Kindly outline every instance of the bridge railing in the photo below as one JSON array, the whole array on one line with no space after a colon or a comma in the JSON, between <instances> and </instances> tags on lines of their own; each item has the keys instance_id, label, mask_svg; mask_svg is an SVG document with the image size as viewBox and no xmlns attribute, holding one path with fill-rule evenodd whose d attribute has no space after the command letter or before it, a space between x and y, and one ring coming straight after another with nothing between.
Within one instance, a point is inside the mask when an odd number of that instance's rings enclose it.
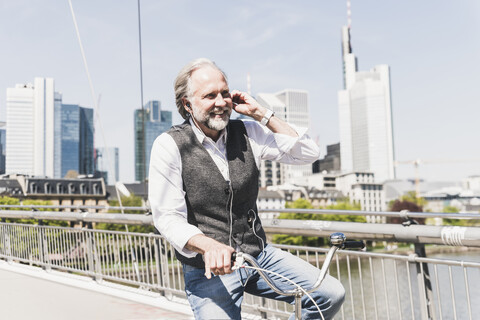
<instances>
[{"instance_id":1,"label":"bridge railing","mask_svg":"<svg viewBox=\"0 0 480 320\"><path fill-rule=\"evenodd\" d=\"M338 317L345 319L473 319L480 311L480 286L474 284L480 282L480 263L421 257L417 254L404 255L340 251L329 272L342 281L347 292L346 301ZM181 264L174 258L173 248L161 235L77 228L71 228L1 222L0 227L0 258L69 272L79 273L98 279L109 280L160 292L167 296L185 296ZM409 242L416 246L424 240L429 243L445 243L467 247L479 246L478 228L470 227L458 231L450 231L446 237L444 227L416 226L412 231L400 233L392 225L312 221L310 222L289 220L285 226L282 220L271 219L262 221L266 230L274 232L309 235L323 235L338 231L350 233L357 238L366 238ZM140 214L117 214L0 210L0 219L33 218L39 220L65 220L79 222L104 222L126 224L152 224L152 216ZM290 305L246 295L243 308L267 316L286 317L292 310ZM316 265L321 265L326 248L319 248L276 245Z\"/></svg>"}]
</instances>

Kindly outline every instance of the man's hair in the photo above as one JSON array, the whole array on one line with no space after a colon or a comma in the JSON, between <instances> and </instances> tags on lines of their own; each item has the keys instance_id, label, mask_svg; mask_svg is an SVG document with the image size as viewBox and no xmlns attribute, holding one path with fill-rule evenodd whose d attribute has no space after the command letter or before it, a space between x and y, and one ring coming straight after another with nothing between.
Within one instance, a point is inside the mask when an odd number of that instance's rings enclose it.
<instances>
[{"instance_id":1,"label":"man's hair","mask_svg":"<svg viewBox=\"0 0 480 320\"><path fill-rule=\"evenodd\" d=\"M225 73L212 61L206 58L199 58L190 62L181 69L176 78L174 84L175 97L176 101L177 109L181 116L185 119L188 117L189 113L185 109L181 99L185 98L189 99L192 95L191 88L191 76L193 72L203 67L209 66L219 71L223 76L227 83L227 77Z\"/></svg>"}]
</instances>

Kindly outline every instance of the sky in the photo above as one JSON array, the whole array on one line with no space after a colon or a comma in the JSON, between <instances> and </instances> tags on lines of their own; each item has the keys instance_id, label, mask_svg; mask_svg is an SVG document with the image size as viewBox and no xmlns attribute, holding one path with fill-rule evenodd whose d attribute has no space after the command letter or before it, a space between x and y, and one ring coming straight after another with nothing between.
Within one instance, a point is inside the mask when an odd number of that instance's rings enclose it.
<instances>
[{"instance_id":1,"label":"sky","mask_svg":"<svg viewBox=\"0 0 480 320\"><path fill-rule=\"evenodd\" d=\"M205 56L216 62L227 73L231 89L247 90L247 74L250 74L252 94L277 92L287 88L308 90L312 137L318 141L323 158L327 145L339 142L337 92L342 89L341 27L347 23L346 1L288 0L236 1L173 1L141 0L141 18L144 101L160 100L163 110L172 110L174 124L182 121L175 108L173 82L179 70L192 59ZM476 0L451 1L447 0L403 1L351 0L352 17L351 32L353 52L357 57L360 71L369 70L379 64L388 64L391 69L391 82L395 159L401 162L420 159L419 177L431 181L459 181L471 175L480 175L480 62L480 2ZM0 0L0 120L5 120L6 89L18 83L33 83L34 77L51 77L55 79L55 89L63 94L63 103L92 107L98 102L95 139L95 147L118 147L120 151L120 181L134 182L134 150L133 111L141 107L137 0L72 0L73 6L95 93L92 97L69 5L68 0ZM408 163L397 165L397 177L403 179L415 178L414 166Z\"/></svg>"}]
</instances>

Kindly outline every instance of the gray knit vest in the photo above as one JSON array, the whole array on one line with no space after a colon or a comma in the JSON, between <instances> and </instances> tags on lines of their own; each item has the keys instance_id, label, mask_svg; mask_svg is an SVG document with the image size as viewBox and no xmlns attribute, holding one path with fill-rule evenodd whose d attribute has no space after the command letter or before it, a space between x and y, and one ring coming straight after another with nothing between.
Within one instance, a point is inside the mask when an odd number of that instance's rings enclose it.
<instances>
[{"instance_id":1,"label":"gray knit vest","mask_svg":"<svg viewBox=\"0 0 480 320\"><path fill-rule=\"evenodd\" d=\"M231 185L225 180L214 161L195 135L188 120L181 125L172 127L168 132L177 144L181 157L183 186L188 214L187 219L189 223L198 227L205 235L225 244L255 256L262 251L262 241L266 244L265 234L258 217L256 203L258 192L258 170L243 122L239 120L230 120L227 129L227 138L226 149ZM200 254L193 258L187 258L176 251L177 259L186 264L200 268L204 268L204 262ZM230 210L233 192L232 216L233 223L231 225ZM230 244L230 224L232 228L232 238ZM256 235L252 232L254 226Z\"/></svg>"}]
</instances>

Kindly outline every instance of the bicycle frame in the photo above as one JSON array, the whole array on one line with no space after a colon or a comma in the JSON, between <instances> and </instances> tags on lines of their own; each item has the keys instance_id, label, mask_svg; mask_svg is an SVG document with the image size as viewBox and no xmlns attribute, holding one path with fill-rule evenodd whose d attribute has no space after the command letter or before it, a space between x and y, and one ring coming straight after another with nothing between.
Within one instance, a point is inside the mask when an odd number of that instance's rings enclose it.
<instances>
[{"instance_id":1,"label":"bicycle frame","mask_svg":"<svg viewBox=\"0 0 480 320\"><path fill-rule=\"evenodd\" d=\"M330 235L330 242L331 246L327 254L319 275L315 283L311 288L305 289L297 285L297 287L293 289L285 291L281 290L259 266L255 258L248 254L240 252L235 253L234 259L235 263L234 268L239 269L247 262L253 266L259 273L259 274L276 293L286 296L294 296L294 311L296 320L301 320L301 298L306 294L314 291L319 288L327 273L332 260L335 254L338 249L353 248L364 248L364 243L360 241L347 241L345 235L342 233L335 233Z\"/></svg>"}]
</instances>

